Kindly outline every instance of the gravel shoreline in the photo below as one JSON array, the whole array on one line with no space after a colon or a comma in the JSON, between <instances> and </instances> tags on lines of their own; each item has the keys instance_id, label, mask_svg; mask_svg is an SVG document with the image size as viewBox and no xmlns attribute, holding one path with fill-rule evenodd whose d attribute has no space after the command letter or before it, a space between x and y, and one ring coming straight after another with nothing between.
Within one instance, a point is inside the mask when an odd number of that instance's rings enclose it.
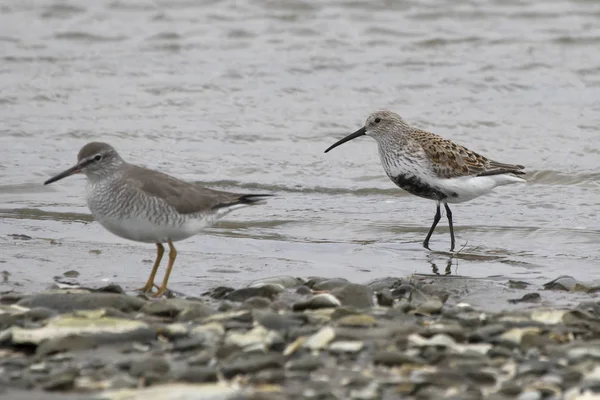
<instances>
[{"instance_id":1,"label":"gravel shoreline","mask_svg":"<svg viewBox=\"0 0 600 400\"><path fill-rule=\"evenodd\" d=\"M342 278L299 278L284 276L255 281L242 288L216 287L198 297L177 297L157 300L125 293L117 284L98 289L75 288L50 290L42 293L5 292L0 295L0 396L4 399L198 399L523 399L594 399L600 396L600 304L594 300L596 290L564 276L547 284L543 290L585 293L589 300L570 306L548 306L538 291L528 290L525 282L510 282L520 296L505 302L505 310L487 310L464 301L452 278L416 276L404 278L384 278L365 284L352 283Z\"/></svg>"}]
</instances>

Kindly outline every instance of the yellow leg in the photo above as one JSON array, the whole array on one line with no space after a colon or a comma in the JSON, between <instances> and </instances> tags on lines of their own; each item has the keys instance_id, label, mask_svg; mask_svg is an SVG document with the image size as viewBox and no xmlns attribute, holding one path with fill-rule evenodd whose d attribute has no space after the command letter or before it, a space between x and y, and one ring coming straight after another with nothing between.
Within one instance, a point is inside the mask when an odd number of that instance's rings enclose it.
<instances>
[{"instance_id":1,"label":"yellow leg","mask_svg":"<svg viewBox=\"0 0 600 400\"><path fill-rule=\"evenodd\" d=\"M154 279L161 261L164 253L164 247L161 243L157 243L157 256L151 272L149 277L145 285L141 288L136 290L141 292L147 293L151 291L153 286L158 288L158 286L154 284Z\"/></svg>"},{"instance_id":2,"label":"yellow leg","mask_svg":"<svg viewBox=\"0 0 600 400\"><path fill-rule=\"evenodd\" d=\"M168 244L170 249L169 256L169 261L162 284L158 290L152 297L159 297L163 295L167 290L167 285L170 274L177 255L177 252L171 241L169 239Z\"/></svg>"}]
</instances>

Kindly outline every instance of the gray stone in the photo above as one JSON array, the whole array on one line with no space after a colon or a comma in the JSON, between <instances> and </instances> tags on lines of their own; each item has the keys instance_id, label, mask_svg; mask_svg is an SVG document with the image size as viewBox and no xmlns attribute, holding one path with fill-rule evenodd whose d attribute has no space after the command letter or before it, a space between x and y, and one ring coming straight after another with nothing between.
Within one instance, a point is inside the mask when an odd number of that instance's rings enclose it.
<instances>
[{"instance_id":1,"label":"gray stone","mask_svg":"<svg viewBox=\"0 0 600 400\"><path fill-rule=\"evenodd\" d=\"M426 361L420 358L415 357L402 352L396 351L381 351L376 353L373 357L373 361L375 364L379 364L387 366L396 366L405 364L422 365L426 364Z\"/></svg>"},{"instance_id":2,"label":"gray stone","mask_svg":"<svg viewBox=\"0 0 600 400\"><path fill-rule=\"evenodd\" d=\"M202 302L174 298L176 299L164 299L156 301L148 301L140 310L141 312L152 315L169 318L177 318L178 321L189 321L198 318L203 318L215 313L215 311L209 306Z\"/></svg>"},{"instance_id":3,"label":"gray stone","mask_svg":"<svg viewBox=\"0 0 600 400\"><path fill-rule=\"evenodd\" d=\"M58 293L44 293L28 296L18 301L18 305L29 308L40 307L46 307L63 313L78 310L90 310L104 308L113 308L125 312L139 311L146 302L139 298L121 294L105 293Z\"/></svg>"},{"instance_id":4,"label":"gray stone","mask_svg":"<svg viewBox=\"0 0 600 400\"><path fill-rule=\"evenodd\" d=\"M131 365L129 372L132 376L137 377L147 376L153 374L165 375L169 373L170 367L169 363L162 357L158 356L152 356L141 360L135 361Z\"/></svg>"},{"instance_id":5,"label":"gray stone","mask_svg":"<svg viewBox=\"0 0 600 400\"><path fill-rule=\"evenodd\" d=\"M387 289L391 291L403 285L407 285L408 281L405 279L394 277L385 277L383 278L379 278L372 281L367 284L368 287L374 291L380 292L385 289Z\"/></svg>"},{"instance_id":6,"label":"gray stone","mask_svg":"<svg viewBox=\"0 0 600 400\"><path fill-rule=\"evenodd\" d=\"M343 278L333 278L316 283L312 286L312 290L317 291L329 291L333 289L341 287L346 286L350 283L347 279Z\"/></svg>"},{"instance_id":7,"label":"gray stone","mask_svg":"<svg viewBox=\"0 0 600 400\"><path fill-rule=\"evenodd\" d=\"M509 299L508 302L513 304L520 303L536 303L541 301L541 297L539 293L533 292L534 293L529 293L524 295L520 298L514 299Z\"/></svg>"},{"instance_id":8,"label":"gray stone","mask_svg":"<svg viewBox=\"0 0 600 400\"><path fill-rule=\"evenodd\" d=\"M216 300L220 300L224 298L226 295L235 290L234 288L220 286L202 294L204 296L208 296Z\"/></svg>"},{"instance_id":9,"label":"gray stone","mask_svg":"<svg viewBox=\"0 0 600 400\"><path fill-rule=\"evenodd\" d=\"M376 293L376 297L378 305L384 307L392 307L394 303L394 299L390 290L386 288L384 288Z\"/></svg>"},{"instance_id":10,"label":"gray stone","mask_svg":"<svg viewBox=\"0 0 600 400\"><path fill-rule=\"evenodd\" d=\"M248 287L235 290L225 296L225 300L237 302L242 302L252 297L264 297L273 300L283 289L281 286L272 284L262 286L258 287Z\"/></svg>"},{"instance_id":11,"label":"gray stone","mask_svg":"<svg viewBox=\"0 0 600 400\"><path fill-rule=\"evenodd\" d=\"M46 381L42 386L44 390L51 391L66 391L72 389L74 385L75 381L79 374L78 370L75 368L67 368L67 369L54 374L48 377Z\"/></svg>"},{"instance_id":12,"label":"gray stone","mask_svg":"<svg viewBox=\"0 0 600 400\"><path fill-rule=\"evenodd\" d=\"M335 296L344 306L350 306L358 308L367 308L373 306L373 290L366 286L358 284L349 284L332 290L331 289L331 294Z\"/></svg>"},{"instance_id":13,"label":"gray stone","mask_svg":"<svg viewBox=\"0 0 600 400\"><path fill-rule=\"evenodd\" d=\"M145 388L123 389L103 392L94 398L98 400L122 400L126 399L137 400L143 399L162 400L190 400L194 399L219 400L227 400L248 399L248 390L238 387L241 385L225 385L221 383L205 384L179 383L168 383Z\"/></svg>"},{"instance_id":14,"label":"gray stone","mask_svg":"<svg viewBox=\"0 0 600 400\"><path fill-rule=\"evenodd\" d=\"M271 302L268 298L262 297L253 297L246 299L243 304L242 307L249 309L264 309L269 308L272 303Z\"/></svg>"},{"instance_id":15,"label":"gray stone","mask_svg":"<svg viewBox=\"0 0 600 400\"><path fill-rule=\"evenodd\" d=\"M419 315L430 316L439 313L443 307L443 303L437 298L431 298L419 304L414 310L413 313Z\"/></svg>"},{"instance_id":16,"label":"gray stone","mask_svg":"<svg viewBox=\"0 0 600 400\"><path fill-rule=\"evenodd\" d=\"M306 356L300 358L291 360L286 363L285 368L294 371L312 371L321 367L324 363L317 357L310 356Z\"/></svg>"},{"instance_id":17,"label":"gray stone","mask_svg":"<svg viewBox=\"0 0 600 400\"><path fill-rule=\"evenodd\" d=\"M303 325L308 322L308 317L303 314L282 314L269 313L265 314L256 315L255 317L258 323L259 323L269 330L283 331L291 329L291 328Z\"/></svg>"},{"instance_id":18,"label":"gray stone","mask_svg":"<svg viewBox=\"0 0 600 400\"><path fill-rule=\"evenodd\" d=\"M175 351L187 351L196 349L202 347L204 347L207 342L204 338L196 336L190 337L185 337L177 339L173 342L173 347L171 348Z\"/></svg>"},{"instance_id":19,"label":"gray stone","mask_svg":"<svg viewBox=\"0 0 600 400\"><path fill-rule=\"evenodd\" d=\"M200 367L196 366L194 367L187 368L183 371L175 378L179 381L194 383L217 382L217 370L213 367Z\"/></svg>"},{"instance_id":20,"label":"gray stone","mask_svg":"<svg viewBox=\"0 0 600 400\"><path fill-rule=\"evenodd\" d=\"M23 316L25 318L32 321L39 321L47 319L57 315L57 311L51 309L46 307L35 307L26 312Z\"/></svg>"},{"instance_id":21,"label":"gray stone","mask_svg":"<svg viewBox=\"0 0 600 400\"><path fill-rule=\"evenodd\" d=\"M51 319L42 327L27 329L14 326L5 331L10 334L10 341L14 344L39 344L45 341L72 336L91 336L100 343L107 343L117 341L148 340L154 338L157 334L145 322L129 319L108 317L105 310L86 310L68 314L63 314Z\"/></svg>"},{"instance_id":22,"label":"gray stone","mask_svg":"<svg viewBox=\"0 0 600 400\"><path fill-rule=\"evenodd\" d=\"M564 275L544 284L543 287L547 290L557 290L570 291L574 289L579 282L573 277Z\"/></svg>"},{"instance_id":23,"label":"gray stone","mask_svg":"<svg viewBox=\"0 0 600 400\"><path fill-rule=\"evenodd\" d=\"M292 307L294 311L301 311L309 309L314 309L329 308L338 307L342 304L336 297L329 293L325 293L316 295L307 300L296 303Z\"/></svg>"},{"instance_id":24,"label":"gray stone","mask_svg":"<svg viewBox=\"0 0 600 400\"><path fill-rule=\"evenodd\" d=\"M43 357L44 356L60 352L65 352L82 350L94 348L98 345L98 341L93 336L85 336L71 335L69 336L53 338L42 342L36 349L36 355Z\"/></svg>"},{"instance_id":25,"label":"gray stone","mask_svg":"<svg viewBox=\"0 0 600 400\"><path fill-rule=\"evenodd\" d=\"M284 382L286 378L286 374L284 370L280 368L266 368L268 369L263 369L255 373L250 377L249 382L254 385L272 385L285 383ZM262 395L257 399L270 400L269 397L265 398L266 393L265 395ZM258 398L255 394L254 399Z\"/></svg>"},{"instance_id":26,"label":"gray stone","mask_svg":"<svg viewBox=\"0 0 600 400\"><path fill-rule=\"evenodd\" d=\"M304 284L304 279L300 278L288 276L275 276L277 277L266 278L257 280L250 283L247 287L259 287L272 284L279 285L284 288L294 288L303 284Z\"/></svg>"},{"instance_id":27,"label":"gray stone","mask_svg":"<svg viewBox=\"0 0 600 400\"><path fill-rule=\"evenodd\" d=\"M295 293L302 296L307 296L312 294L312 290L309 287L305 286L301 286L296 289Z\"/></svg>"},{"instance_id":28,"label":"gray stone","mask_svg":"<svg viewBox=\"0 0 600 400\"><path fill-rule=\"evenodd\" d=\"M230 379L237 375L257 372L264 369L275 368L283 368L285 360L284 356L278 353L271 353L263 354L249 353L247 354L242 354L233 360L222 366L222 372L226 379Z\"/></svg>"}]
</instances>

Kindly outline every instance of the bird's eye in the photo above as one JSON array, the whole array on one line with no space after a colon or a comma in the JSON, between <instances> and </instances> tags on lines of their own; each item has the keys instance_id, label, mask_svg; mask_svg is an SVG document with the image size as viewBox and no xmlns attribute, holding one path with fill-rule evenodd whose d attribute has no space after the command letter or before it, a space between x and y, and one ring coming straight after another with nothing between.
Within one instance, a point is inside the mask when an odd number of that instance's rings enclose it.
<instances>
[{"instance_id":1,"label":"bird's eye","mask_svg":"<svg viewBox=\"0 0 600 400\"><path fill-rule=\"evenodd\" d=\"M375 118L374 122L377 124L381 122L381 118L377 117L378 118Z\"/></svg>"},{"instance_id":2,"label":"bird's eye","mask_svg":"<svg viewBox=\"0 0 600 400\"><path fill-rule=\"evenodd\" d=\"M99 154L95 156L94 159L96 161L100 161L102 159L102 155L99 155Z\"/></svg>"}]
</instances>

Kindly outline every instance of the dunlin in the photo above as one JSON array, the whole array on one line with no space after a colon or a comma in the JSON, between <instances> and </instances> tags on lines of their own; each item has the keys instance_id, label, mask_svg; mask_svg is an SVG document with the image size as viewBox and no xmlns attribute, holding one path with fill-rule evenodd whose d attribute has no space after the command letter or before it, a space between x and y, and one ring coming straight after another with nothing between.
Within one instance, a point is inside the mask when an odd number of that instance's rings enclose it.
<instances>
[{"instance_id":1,"label":"dunlin","mask_svg":"<svg viewBox=\"0 0 600 400\"><path fill-rule=\"evenodd\" d=\"M186 182L160 172L130 164L123 160L114 148L107 143L94 142L86 144L80 151L76 165L47 180L46 185L77 173L84 173L87 178L87 204L94 217L102 226L115 235L138 242L155 243L157 248L156 259L147 282L140 290L147 294L155 286L159 288L154 297L162 296L167 289L167 285L177 254L173 243L193 236L212 224L218 219L235 209L254 204L271 195L263 194L240 194L208 189L193 183ZM164 253L163 243L167 243L170 249L168 266L160 288L154 284L154 279Z\"/></svg>"},{"instance_id":2,"label":"dunlin","mask_svg":"<svg viewBox=\"0 0 600 400\"><path fill-rule=\"evenodd\" d=\"M381 163L388 177L399 187L414 195L437 201L437 207L433 223L423 243L424 248L429 249L429 241L433 232L441 217L440 206L444 205L449 224L451 239L451 252L455 247L455 238L451 211L447 203L462 203L488 193L497 186L526 181L516 175L523 175L524 166L494 161L442 137L410 126L396 113L385 110L375 112L368 117L364 127L340 140L328 148L325 153L346 142L364 135L371 136L377 141Z\"/></svg>"}]
</instances>

